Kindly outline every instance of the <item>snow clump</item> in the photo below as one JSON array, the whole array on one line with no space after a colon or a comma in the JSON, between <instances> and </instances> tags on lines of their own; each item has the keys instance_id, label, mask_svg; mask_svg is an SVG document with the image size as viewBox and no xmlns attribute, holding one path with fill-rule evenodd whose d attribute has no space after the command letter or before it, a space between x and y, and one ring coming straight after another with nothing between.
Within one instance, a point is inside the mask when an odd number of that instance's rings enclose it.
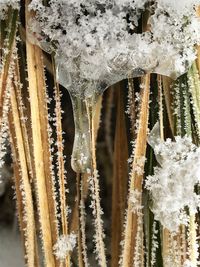
<instances>
[{"instance_id":1,"label":"snow clump","mask_svg":"<svg viewBox=\"0 0 200 267\"><path fill-rule=\"evenodd\" d=\"M189 218L189 214L195 214L200 204L200 196L195 193L195 186L199 184L200 180L200 148L193 144L191 138L186 136L182 138L178 135L174 141L168 139L155 146L154 150L155 154L159 159L160 167L154 167L154 175L147 177L146 184L146 188L150 191L153 201L152 206L152 210L155 216L155 219L160 221L163 226L173 232L177 232L180 225L182 224L187 225Z\"/></svg>"}]
</instances>

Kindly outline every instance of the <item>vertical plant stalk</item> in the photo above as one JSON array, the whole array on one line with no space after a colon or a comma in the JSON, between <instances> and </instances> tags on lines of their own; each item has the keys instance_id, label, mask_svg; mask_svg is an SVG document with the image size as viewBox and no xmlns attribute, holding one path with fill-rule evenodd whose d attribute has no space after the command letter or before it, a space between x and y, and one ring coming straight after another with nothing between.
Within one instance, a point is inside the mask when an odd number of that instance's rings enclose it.
<instances>
[{"instance_id":1,"label":"vertical plant stalk","mask_svg":"<svg viewBox=\"0 0 200 267\"><path fill-rule=\"evenodd\" d=\"M102 267L106 267L107 265L106 260L104 238L103 224L101 216L103 212L102 211L100 203L99 186L98 173L97 169L96 156L96 130L95 128L96 124L94 120L95 118L94 113L95 115L95 108L89 103L88 103L86 99L86 105L88 118L89 122L90 138L92 161L92 171L91 176L89 179L90 187L92 195L93 209L94 218L95 222L95 243L97 256L99 264Z\"/></svg>"},{"instance_id":2,"label":"vertical plant stalk","mask_svg":"<svg viewBox=\"0 0 200 267\"><path fill-rule=\"evenodd\" d=\"M83 238L85 230L85 229L81 228L84 226L82 225L81 224L82 220L81 215L81 208L82 188L82 174L78 173L77 174L77 200L76 200L78 204L78 220L79 218L78 225L78 232L77 230L78 234L78 266L81 267L85 267L85 264L83 252L85 248L85 246L84 248L85 243L83 243Z\"/></svg>"},{"instance_id":3,"label":"vertical plant stalk","mask_svg":"<svg viewBox=\"0 0 200 267\"><path fill-rule=\"evenodd\" d=\"M105 92L106 96L105 114L105 140L108 152L109 157L111 163L113 160L113 144L111 136L111 125L112 117L113 99L114 93L113 86L110 87L112 88L110 88Z\"/></svg>"},{"instance_id":4,"label":"vertical plant stalk","mask_svg":"<svg viewBox=\"0 0 200 267\"><path fill-rule=\"evenodd\" d=\"M198 253L197 238L196 219L196 217L194 213L190 211L189 210L190 215L189 228L189 241L190 259L191 261L194 266L197 266ZM185 103L184 108L186 125L185 126L187 135L192 137L191 118L191 113L189 100L188 89L188 83L186 89L185 95L186 93L185 99ZM199 79L195 82L196 86L196 90L199 90L200 88L199 75L196 68L194 66L194 71L193 75L194 80L197 79ZM200 95L198 93L198 99L200 99ZM192 95L194 99L194 94L192 94ZM193 65L196 66L196 64ZM193 89L192 92L194 92ZM194 109L196 108L194 107L193 107ZM196 71L196 76L195 74ZM194 101L193 104L195 103Z\"/></svg>"},{"instance_id":5,"label":"vertical plant stalk","mask_svg":"<svg viewBox=\"0 0 200 267\"><path fill-rule=\"evenodd\" d=\"M164 128L163 111L163 95L162 80L161 75L158 75L158 93L159 111L159 116L160 134L160 138L163 142L164 140ZM165 263L165 258L166 260L169 256L169 250L170 244L169 246L170 233L167 229L163 229L162 232L162 249L163 259Z\"/></svg>"},{"instance_id":6,"label":"vertical plant stalk","mask_svg":"<svg viewBox=\"0 0 200 267\"><path fill-rule=\"evenodd\" d=\"M29 138L29 135L27 127L28 126L26 122L27 122L26 118L27 114L26 113L27 111L23 102L27 100L23 98L22 93L22 88L20 84L20 72L17 55L15 55L16 60L15 61L15 73L13 79L13 89L15 93L16 97L17 105L19 113L20 119L21 127L23 138L23 144L24 146L27 163L27 169L29 176L29 180L31 184L31 188L33 184L34 171L33 166L34 165L31 152L31 138ZM37 246L36 229L35 232L35 266L39 266L39 261L38 250Z\"/></svg>"},{"instance_id":7,"label":"vertical plant stalk","mask_svg":"<svg viewBox=\"0 0 200 267\"><path fill-rule=\"evenodd\" d=\"M66 186L65 168L63 150L64 149L63 145L63 141L62 132L63 134L62 125L62 116L61 103L61 99L59 85L56 80L56 73L54 59L53 62L53 66L54 86L55 86L54 91L56 107L55 106L56 122L57 146L57 150L58 154L57 159L58 167L57 165L58 171L59 182L60 198L61 220L62 230L62 234L64 235L68 235L69 233L69 228L67 219L68 217L67 212L66 191L65 184ZM65 266L68 267L70 266L70 255L68 254L65 260Z\"/></svg>"},{"instance_id":8,"label":"vertical plant stalk","mask_svg":"<svg viewBox=\"0 0 200 267\"><path fill-rule=\"evenodd\" d=\"M134 190L139 190L137 191L142 192L143 175L139 175L134 168L138 161L141 157L145 157L146 153L147 137L148 128L149 106L150 84L150 75L146 75L144 79L144 88L141 94L141 107L139 119L139 124L135 147L132 171L130 175L130 184L129 193ZM133 262L133 258L135 246L135 240L137 232L137 214L132 211L132 204L128 200L128 207L127 211L125 224L124 243L122 254L121 263L121 267L132 267Z\"/></svg>"},{"instance_id":9,"label":"vertical plant stalk","mask_svg":"<svg viewBox=\"0 0 200 267\"><path fill-rule=\"evenodd\" d=\"M4 20L0 20L0 58L2 62L3 54L3 48L6 35L6 21Z\"/></svg>"},{"instance_id":10,"label":"vertical plant stalk","mask_svg":"<svg viewBox=\"0 0 200 267\"><path fill-rule=\"evenodd\" d=\"M192 129L191 125L192 125L190 105L190 98L189 91L190 91L192 102L191 102L194 113L198 136L199 135L200 125L200 121L199 117L200 113L200 104L199 106L200 96L199 90L200 88L199 75L197 69L196 63L194 63L188 73L188 81L184 81L184 87L182 86L183 82L181 80L179 84L180 90L178 93L180 98L179 104L181 115L184 114L182 119L183 123L181 123L180 134L182 135L186 134L192 138ZM196 241L197 243L196 222L196 218L195 214L188 212L190 213L189 232L188 236L189 240L189 256L192 263L195 267L197 265L197 261L198 255L197 250L197 246ZM186 250L185 245L186 247L185 232L185 226L181 226L180 230L183 234L180 233L179 239L181 240L182 245L180 245L182 250L182 255L186 254ZM184 261L186 257L182 257L182 261Z\"/></svg>"},{"instance_id":11,"label":"vertical plant stalk","mask_svg":"<svg viewBox=\"0 0 200 267\"><path fill-rule=\"evenodd\" d=\"M190 213L189 231L189 245L190 259L193 265L193 266L197 266L198 252L197 240L196 225L196 218L195 214Z\"/></svg>"},{"instance_id":12,"label":"vertical plant stalk","mask_svg":"<svg viewBox=\"0 0 200 267\"><path fill-rule=\"evenodd\" d=\"M198 46L197 49L197 58L196 63L197 61L197 66L199 74L200 76L200 46ZM200 6L198 6L197 11L197 16L200 17Z\"/></svg>"},{"instance_id":13,"label":"vertical plant stalk","mask_svg":"<svg viewBox=\"0 0 200 267\"><path fill-rule=\"evenodd\" d=\"M30 182L34 181L33 180L33 162L31 156L31 142L28 135L28 131L26 122L27 118L26 109L24 104L24 100L22 94L22 89L20 85L21 80L20 79L20 71L17 57L16 55L15 66L15 70L14 81L13 86L15 90L16 97L19 113L21 124L22 131L24 143L24 146L26 154L28 171L30 178Z\"/></svg>"},{"instance_id":14,"label":"vertical plant stalk","mask_svg":"<svg viewBox=\"0 0 200 267\"><path fill-rule=\"evenodd\" d=\"M83 257L84 267L89 267L89 263L87 253L86 235L86 219L85 202L87 194L85 194L88 190L87 183L87 179L85 182L84 177L86 175L82 174L82 178L80 182L80 203L79 207L80 213L80 217L79 219L80 223L81 239L82 253ZM83 183L86 182L86 185Z\"/></svg>"},{"instance_id":15,"label":"vertical plant stalk","mask_svg":"<svg viewBox=\"0 0 200 267\"><path fill-rule=\"evenodd\" d=\"M21 224L26 226L23 230L24 234L25 247L27 262L27 266L31 267L34 266L38 266L37 258L35 254L37 252L36 237L35 227L34 212L33 204L32 193L29 174L28 169L26 154L24 145L24 141L18 105L17 102L16 92L14 89L14 82L11 90L11 94L10 98L11 102L11 116L12 120L10 120L10 124L13 123L13 131L12 137L15 160L20 171L21 178L16 177L16 183L18 195L18 201L21 201L21 205L19 202L20 209L22 213L22 220ZM15 174L20 174L18 170Z\"/></svg>"},{"instance_id":16,"label":"vertical plant stalk","mask_svg":"<svg viewBox=\"0 0 200 267\"><path fill-rule=\"evenodd\" d=\"M181 258L181 262L182 264L186 261L187 249L186 232L186 227L185 225L181 225L180 228L180 232L181 238L180 236L181 240L181 249L182 253Z\"/></svg>"},{"instance_id":17,"label":"vertical plant stalk","mask_svg":"<svg viewBox=\"0 0 200 267\"><path fill-rule=\"evenodd\" d=\"M78 210L75 213L77 217L77 222L73 223L76 218L72 221L72 226L74 223L76 227L78 227L79 228L75 230L78 232L78 248L79 262L79 266L89 267L89 263L87 255L86 233L85 230L86 230L85 221L85 203L88 193L88 174L86 173L77 173L77 199L78 207L76 206L74 207ZM94 120L94 134L95 144L97 143L96 142L100 121L102 102L102 95L101 97L100 95L94 108L95 109ZM89 126L90 124L90 120L88 116ZM87 111L87 105L85 102L86 108ZM89 131L91 131L90 128Z\"/></svg>"},{"instance_id":18,"label":"vertical plant stalk","mask_svg":"<svg viewBox=\"0 0 200 267\"><path fill-rule=\"evenodd\" d=\"M1 122L3 113L3 109L5 97L6 90L9 72L11 60L12 58L14 45L15 41L17 24L18 12L19 11L10 9L9 19L8 24L8 41L6 49L8 50L8 52L5 57L3 61L3 65L2 70L0 74L0 128L1 126Z\"/></svg>"},{"instance_id":19,"label":"vertical plant stalk","mask_svg":"<svg viewBox=\"0 0 200 267\"><path fill-rule=\"evenodd\" d=\"M129 77L131 78L128 78L128 112L130 120L131 126L131 132L132 136L135 136L135 130L136 114L136 109L135 96L135 92L134 87L133 78Z\"/></svg>"},{"instance_id":20,"label":"vertical plant stalk","mask_svg":"<svg viewBox=\"0 0 200 267\"><path fill-rule=\"evenodd\" d=\"M168 117L171 130L173 135L175 135L175 129L174 118L172 106L173 98L171 92L171 87L173 83L173 80L165 76L162 76L162 80L164 96L167 110Z\"/></svg>"},{"instance_id":21,"label":"vertical plant stalk","mask_svg":"<svg viewBox=\"0 0 200 267\"><path fill-rule=\"evenodd\" d=\"M43 245L45 265L49 267L55 267L57 263L53 254L53 244L56 243L58 234L54 195L52 181L50 154L50 148L48 132L47 109L44 72L44 68L41 49L27 41L26 43L29 86L30 103L31 111L32 134L33 140L33 149L35 168L35 180L40 223L41 229L41 236ZM29 1L27 0L26 3L26 24L32 15L28 11L28 7Z\"/></svg>"},{"instance_id":22,"label":"vertical plant stalk","mask_svg":"<svg viewBox=\"0 0 200 267\"><path fill-rule=\"evenodd\" d=\"M191 108L191 102L189 90L187 78L185 76L185 90L179 89L182 90L183 97L184 101L183 99L184 104L183 102L184 108L183 106L184 118L184 131L187 135L192 137L192 122L191 113L192 115Z\"/></svg>"},{"instance_id":23,"label":"vertical plant stalk","mask_svg":"<svg viewBox=\"0 0 200 267\"><path fill-rule=\"evenodd\" d=\"M193 64L189 71L188 72L188 80L189 90L191 94L192 98L192 106L194 114L195 121L197 130L198 137L200 140L200 84L199 75L197 69L196 63L193 63Z\"/></svg>"},{"instance_id":24,"label":"vertical plant stalk","mask_svg":"<svg viewBox=\"0 0 200 267\"><path fill-rule=\"evenodd\" d=\"M111 250L112 259L111 264L112 267L116 267L118 266L120 251L120 244L123 228L124 214L126 198L127 188L128 166L127 162L128 156L128 149L126 127L124 111L124 106L123 95L121 86L118 85L113 89L118 91L116 91L117 105L117 114L115 135L114 148L114 162L113 171L112 194L112 223L111 227L112 231Z\"/></svg>"},{"instance_id":25,"label":"vertical plant stalk","mask_svg":"<svg viewBox=\"0 0 200 267\"><path fill-rule=\"evenodd\" d=\"M163 111L163 95L162 80L161 75L158 75L157 79L158 85L158 94L159 110L159 116L160 132L160 137L163 142L164 140L164 126Z\"/></svg>"}]
</instances>

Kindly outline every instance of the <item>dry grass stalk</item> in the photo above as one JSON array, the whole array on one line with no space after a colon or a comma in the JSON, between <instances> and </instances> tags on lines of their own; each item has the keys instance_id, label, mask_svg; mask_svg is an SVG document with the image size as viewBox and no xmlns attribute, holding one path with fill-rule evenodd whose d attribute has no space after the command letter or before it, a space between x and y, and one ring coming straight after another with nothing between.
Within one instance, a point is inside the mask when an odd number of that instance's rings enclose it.
<instances>
[{"instance_id":1,"label":"dry grass stalk","mask_svg":"<svg viewBox=\"0 0 200 267\"><path fill-rule=\"evenodd\" d=\"M111 134L111 125L112 113L113 103L114 89L112 85L105 93L106 95L105 113L105 140L108 152L109 158L112 163L113 160L113 144Z\"/></svg>"},{"instance_id":2,"label":"dry grass stalk","mask_svg":"<svg viewBox=\"0 0 200 267\"><path fill-rule=\"evenodd\" d=\"M37 251L36 236L35 227L34 212L32 194L31 186L26 154L25 150L23 134L22 127L20 119L19 108L17 102L16 90L13 82L13 88L11 88L11 94L10 98L11 102L11 112L12 122L10 119L10 123L13 123L13 132L12 136L14 153L17 169L15 172L16 175L15 180L17 195L19 203L20 216L21 226L26 226L23 228L24 234L25 248L27 260L27 266L31 267L34 266L38 266L37 256ZM18 173L20 169L20 174Z\"/></svg>"},{"instance_id":3,"label":"dry grass stalk","mask_svg":"<svg viewBox=\"0 0 200 267\"><path fill-rule=\"evenodd\" d=\"M90 105L91 104L86 102L87 113L88 115L89 125L91 137L90 143L91 145L92 167L91 180L92 185L91 186L93 191L92 195L93 201L93 205L94 205L93 209L95 224L96 245L95 243L97 255L99 261L99 265L102 267L106 267L107 265L106 260L105 249L105 245L103 240L104 236L103 225L101 215L102 215L101 204L100 206L99 184L97 168L96 153L96 135L97 131L96 128L97 124L95 122L95 108Z\"/></svg>"},{"instance_id":4,"label":"dry grass stalk","mask_svg":"<svg viewBox=\"0 0 200 267\"><path fill-rule=\"evenodd\" d=\"M41 235L43 244L45 264L49 267L55 267L57 263L53 254L53 246L57 240L58 231L57 226L57 220L56 215L51 172L51 165L49 147L50 147L48 134L47 105L45 86L44 67L42 57L42 52L40 48L32 44L27 41L26 43L29 86L30 103L31 111L32 134L33 140L33 149L35 168L35 180L37 195L38 206L41 229ZM30 1L26 1L26 20L27 22L31 15L28 11L27 7Z\"/></svg>"},{"instance_id":5,"label":"dry grass stalk","mask_svg":"<svg viewBox=\"0 0 200 267\"><path fill-rule=\"evenodd\" d=\"M82 251L84 266L87 267L89 266L89 262L87 252L86 233L86 216L85 203L88 192L88 182L87 184L88 177L85 177L84 173L82 176L81 174L80 189L80 195L79 216L80 225L81 239L81 243ZM86 180L84 179L87 178Z\"/></svg>"},{"instance_id":6,"label":"dry grass stalk","mask_svg":"<svg viewBox=\"0 0 200 267\"><path fill-rule=\"evenodd\" d=\"M196 229L197 231L196 222L196 218L195 214L190 214L189 233L189 250L190 254L189 254L191 262L192 262L193 266L197 266L198 253L197 242L197 236Z\"/></svg>"},{"instance_id":7,"label":"dry grass stalk","mask_svg":"<svg viewBox=\"0 0 200 267\"><path fill-rule=\"evenodd\" d=\"M135 149L132 172L130 178L130 192L133 190L137 190L142 193L142 187L143 175L139 175L134 168L135 164L137 164L137 160L146 155L147 130L148 128L149 106L150 82L150 76L149 74L144 77L144 88L141 95L141 107L139 121L138 133L137 135ZM132 211L132 206L129 200L128 202L128 206L125 225L124 244L122 255L122 262L121 267L131 267L133 264L133 259L135 244L135 240L137 232L137 221L138 217L137 214Z\"/></svg>"},{"instance_id":8,"label":"dry grass stalk","mask_svg":"<svg viewBox=\"0 0 200 267\"><path fill-rule=\"evenodd\" d=\"M199 92L200 87L200 83L199 76L197 68L196 63L193 63L193 64L189 71L188 72L188 82L189 88L191 95L192 101L192 105L196 127L197 132L199 139L200 137L200 90Z\"/></svg>"},{"instance_id":9,"label":"dry grass stalk","mask_svg":"<svg viewBox=\"0 0 200 267\"><path fill-rule=\"evenodd\" d=\"M135 136L135 129L136 115L136 111L135 94L133 79L132 78L128 78L128 94L129 108L128 106L129 110L129 114L131 126L131 133L134 138Z\"/></svg>"},{"instance_id":10,"label":"dry grass stalk","mask_svg":"<svg viewBox=\"0 0 200 267\"><path fill-rule=\"evenodd\" d=\"M29 125L26 123L27 115L27 110L25 110L24 99L23 100L22 89L20 85L20 73L18 61L17 56L16 57L15 64L15 68L14 83L18 86L15 86L15 91L16 97L19 113L20 118L23 137L24 142L24 146L26 154L28 171L30 178L30 182L34 181L33 180L34 172L33 166L34 164L32 159L31 150L31 139L29 135L28 128Z\"/></svg>"},{"instance_id":11,"label":"dry grass stalk","mask_svg":"<svg viewBox=\"0 0 200 267\"><path fill-rule=\"evenodd\" d=\"M82 175L78 173L77 174L77 200L76 200L78 204L78 222L77 226L78 226L77 232L78 236L78 266L83 267L85 267L85 264L83 256L83 252L85 248L83 243L82 241L85 230L81 228L81 206L80 208L81 202L81 182L82 184L81 177Z\"/></svg>"},{"instance_id":12,"label":"dry grass stalk","mask_svg":"<svg viewBox=\"0 0 200 267\"><path fill-rule=\"evenodd\" d=\"M111 250L112 259L111 266L116 267L118 266L120 251L120 243L123 229L124 215L125 206L127 189L128 166L127 162L128 156L128 148L126 127L124 109L124 104L123 97L122 88L119 84L112 89L116 90L117 106L117 114L115 135L114 148L114 159L112 189L112 223L111 227L112 231Z\"/></svg>"},{"instance_id":13,"label":"dry grass stalk","mask_svg":"<svg viewBox=\"0 0 200 267\"><path fill-rule=\"evenodd\" d=\"M72 217L70 225L70 232L75 232L78 236L78 255L81 262L85 264L84 267L88 266L87 263L87 250L86 252L85 227L83 221L84 220L85 220L83 204L84 206L86 199L88 195L88 174L81 174L77 173L77 180L76 178L77 184L77 193L75 203L73 208Z\"/></svg>"},{"instance_id":14,"label":"dry grass stalk","mask_svg":"<svg viewBox=\"0 0 200 267\"><path fill-rule=\"evenodd\" d=\"M164 128L163 111L163 93L162 82L162 78L159 74L158 76L158 87L159 111L159 116L160 134L160 138L163 142L164 140ZM169 241L171 236L169 231L167 229L163 229L162 232L162 251L163 259L166 259L169 255L169 248L170 246Z\"/></svg>"},{"instance_id":15,"label":"dry grass stalk","mask_svg":"<svg viewBox=\"0 0 200 267\"><path fill-rule=\"evenodd\" d=\"M172 105L173 99L171 92L171 85L173 84L173 80L172 79L165 76L162 76L163 91L164 93L165 100L167 111L170 127L173 135L175 134L174 129L175 126L174 121L173 109Z\"/></svg>"},{"instance_id":16,"label":"dry grass stalk","mask_svg":"<svg viewBox=\"0 0 200 267\"><path fill-rule=\"evenodd\" d=\"M43 81L41 84L41 80L37 80L37 75L35 72L35 66L40 67L35 61L34 54L39 52L38 55L40 58L41 54L38 48L34 47L30 44L27 44L27 57L28 69L29 85L29 89L31 108L32 129L33 143L34 154L35 170L36 177L35 179L37 190L38 204L39 208L42 236L44 248L45 258L47 266L51 267L55 266L55 263L52 249L53 245L50 217L51 212L49 208L49 198L47 193L47 189L45 172L43 148L44 147L41 129L42 126L40 120L40 106L38 96L39 90L42 90L43 86Z\"/></svg>"},{"instance_id":17,"label":"dry grass stalk","mask_svg":"<svg viewBox=\"0 0 200 267\"><path fill-rule=\"evenodd\" d=\"M199 73L200 75L200 45L197 49L197 65ZM200 18L200 5L197 9L197 16L199 16Z\"/></svg>"},{"instance_id":18,"label":"dry grass stalk","mask_svg":"<svg viewBox=\"0 0 200 267\"><path fill-rule=\"evenodd\" d=\"M160 132L160 136L161 140L165 141L164 140L164 127L163 112L163 95L162 80L161 75L158 75L157 79L158 85L158 94L159 110L159 116Z\"/></svg>"},{"instance_id":19,"label":"dry grass stalk","mask_svg":"<svg viewBox=\"0 0 200 267\"><path fill-rule=\"evenodd\" d=\"M1 126L1 121L3 113L3 109L6 91L7 84L10 66L11 60L13 54L13 50L15 42L16 32L17 23L18 11L15 10L15 11L10 10L10 14L8 24L8 42L6 48L8 51L8 52L3 60L3 66L0 75L0 128Z\"/></svg>"},{"instance_id":20,"label":"dry grass stalk","mask_svg":"<svg viewBox=\"0 0 200 267\"><path fill-rule=\"evenodd\" d=\"M53 67L54 83L55 87L54 91L56 107L55 110L56 120L56 124L57 144L57 150L58 154L57 159L58 167L59 188L60 192L60 202L61 218L62 234L65 235L69 234L69 228L67 219L68 217L67 212L66 191L65 184L66 186L65 168L63 150L64 149L63 144L63 138L62 133L63 135L62 124L62 118L61 101L61 97L60 92L59 85L56 80L56 75L55 64L53 60ZM66 267L70 266L70 258L69 253L65 260L65 265Z\"/></svg>"},{"instance_id":21,"label":"dry grass stalk","mask_svg":"<svg viewBox=\"0 0 200 267\"><path fill-rule=\"evenodd\" d=\"M181 249L182 253L181 256L181 262L182 264L186 261L187 249L186 232L186 226L182 225L180 227L180 233L181 245Z\"/></svg>"}]
</instances>

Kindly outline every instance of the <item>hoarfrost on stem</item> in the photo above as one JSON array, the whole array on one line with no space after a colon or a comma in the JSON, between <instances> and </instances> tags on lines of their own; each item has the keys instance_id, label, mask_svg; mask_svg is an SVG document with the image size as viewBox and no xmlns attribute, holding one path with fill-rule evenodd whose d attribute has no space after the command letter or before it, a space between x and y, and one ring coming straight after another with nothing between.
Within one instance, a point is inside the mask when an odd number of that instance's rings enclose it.
<instances>
[{"instance_id":1,"label":"hoarfrost on stem","mask_svg":"<svg viewBox=\"0 0 200 267\"><path fill-rule=\"evenodd\" d=\"M64 235L60 236L57 242L54 246L54 253L57 258L57 259L64 260L68 254L68 253L72 252L76 245L76 235L73 233L72 233L68 235Z\"/></svg>"},{"instance_id":2,"label":"hoarfrost on stem","mask_svg":"<svg viewBox=\"0 0 200 267\"><path fill-rule=\"evenodd\" d=\"M133 213L140 214L138 213L142 213L142 211L143 207L141 203L142 201L142 193L136 189L135 190L131 190L130 193L129 201L130 201L132 208Z\"/></svg>"},{"instance_id":3,"label":"hoarfrost on stem","mask_svg":"<svg viewBox=\"0 0 200 267\"><path fill-rule=\"evenodd\" d=\"M186 136L182 138L178 135L174 141L168 139L155 145L154 151L161 166L154 168L154 175L147 177L146 183L146 187L151 193L153 202L152 209L155 215L155 219L160 221L164 227L173 232L177 232L180 225L183 224L187 225L188 221L188 214L186 208L189 209L190 214L194 214L200 205L200 197L195 192L195 186L200 182L200 148L193 144L191 138Z\"/></svg>"}]
</instances>

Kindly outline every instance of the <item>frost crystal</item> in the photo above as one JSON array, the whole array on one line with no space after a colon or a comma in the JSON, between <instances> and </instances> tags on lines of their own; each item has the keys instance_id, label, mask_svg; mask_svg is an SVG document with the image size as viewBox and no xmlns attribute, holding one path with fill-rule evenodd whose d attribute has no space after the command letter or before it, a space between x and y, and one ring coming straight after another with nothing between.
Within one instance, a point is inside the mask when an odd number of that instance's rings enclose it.
<instances>
[{"instance_id":1,"label":"frost crystal","mask_svg":"<svg viewBox=\"0 0 200 267\"><path fill-rule=\"evenodd\" d=\"M66 87L78 93L83 92L89 87L98 92L104 90L110 85L129 76L133 77L142 75L146 72L154 72L175 78L186 71L189 66L196 57L194 45L200 43L200 20L196 17L195 6L200 2L196 0L173 1L165 0L150 1L146 0L112 0L102 1L84 0L78 1L74 0L64 1L50 0L48 6L43 5L41 0L32 0L29 8L36 11L36 18L30 22L30 39L39 45L48 52L54 51L57 66L59 82ZM150 17L148 23L148 31L141 33L137 33L136 29L142 13L149 5ZM87 94L92 93L87 90Z\"/></svg>"},{"instance_id":2,"label":"frost crystal","mask_svg":"<svg viewBox=\"0 0 200 267\"><path fill-rule=\"evenodd\" d=\"M146 158L144 157L139 157L141 158L137 158L135 163L133 165L133 169L136 173L138 175L143 175L144 171L144 165Z\"/></svg>"},{"instance_id":3,"label":"frost crystal","mask_svg":"<svg viewBox=\"0 0 200 267\"><path fill-rule=\"evenodd\" d=\"M135 213L141 213L141 212L143 208L142 204L141 206L142 198L142 193L136 189L135 190L131 190L130 193L130 195L129 200L132 206L132 211Z\"/></svg>"},{"instance_id":4,"label":"frost crystal","mask_svg":"<svg viewBox=\"0 0 200 267\"><path fill-rule=\"evenodd\" d=\"M183 267L197 267L195 266L194 265L191 261L187 260L184 262L184 263Z\"/></svg>"},{"instance_id":5,"label":"frost crystal","mask_svg":"<svg viewBox=\"0 0 200 267\"><path fill-rule=\"evenodd\" d=\"M68 235L64 235L60 236L57 242L54 246L54 254L56 255L57 259L64 260L70 251L71 252L72 252L76 245L76 235L73 233L72 233Z\"/></svg>"},{"instance_id":6,"label":"frost crystal","mask_svg":"<svg viewBox=\"0 0 200 267\"><path fill-rule=\"evenodd\" d=\"M154 151L158 159L161 166L154 168L154 176L148 176L146 182L146 187L151 193L153 201L152 211L155 213L155 219L160 221L162 225L172 231L176 232L180 224L188 224L188 214L186 211L186 207L192 215L194 214L200 205L200 197L194 192L195 186L200 182L200 148L194 145L190 138L177 136L174 141L168 138L165 142L161 142L155 146Z\"/></svg>"}]
</instances>

